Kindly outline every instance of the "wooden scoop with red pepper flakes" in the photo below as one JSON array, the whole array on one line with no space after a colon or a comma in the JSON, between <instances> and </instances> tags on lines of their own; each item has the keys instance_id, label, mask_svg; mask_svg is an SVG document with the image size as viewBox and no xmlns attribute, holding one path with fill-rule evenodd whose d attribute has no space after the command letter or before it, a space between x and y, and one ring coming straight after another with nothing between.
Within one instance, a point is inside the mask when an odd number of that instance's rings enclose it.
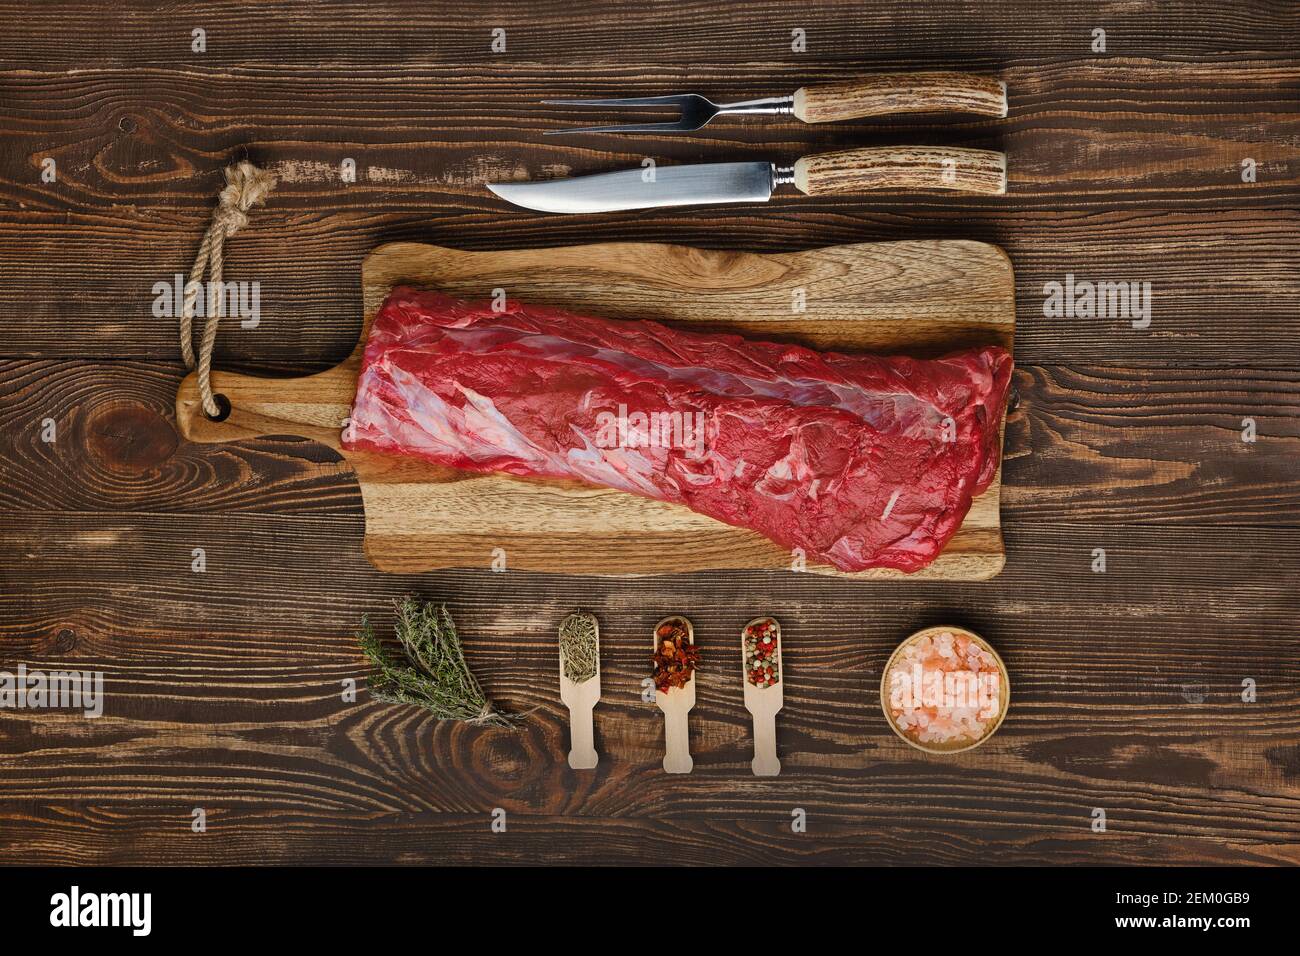
<instances>
[{"instance_id":1,"label":"wooden scoop with red pepper flakes","mask_svg":"<svg viewBox=\"0 0 1300 956\"><path fill-rule=\"evenodd\" d=\"M780 763L776 754L775 715L783 706L783 687L781 669L781 631L779 623L773 617L760 617L748 622L741 631L741 647L745 705L753 717L755 755L751 764L753 774L760 776L774 776L780 773Z\"/></svg>"},{"instance_id":2,"label":"wooden scoop with red pepper flakes","mask_svg":"<svg viewBox=\"0 0 1300 956\"><path fill-rule=\"evenodd\" d=\"M694 766L689 751L688 714L695 704L695 671L699 653L694 644L693 627L689 620L679 614L662 619L655 627L653 662L657 704L664 715L666 751L663 763L664 770L669 773L689 773Z\"/></svg>"}]
</instances>

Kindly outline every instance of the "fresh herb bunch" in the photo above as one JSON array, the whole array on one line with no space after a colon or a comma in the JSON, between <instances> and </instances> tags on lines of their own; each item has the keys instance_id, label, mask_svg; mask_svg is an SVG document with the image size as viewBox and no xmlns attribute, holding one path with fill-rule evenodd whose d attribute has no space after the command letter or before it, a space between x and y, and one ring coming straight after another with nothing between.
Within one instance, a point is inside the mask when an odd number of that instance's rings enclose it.
<instances>
[{"instance_id":1,"label":"fresh herb bunch","mask_svg":"<svg viewBox=\"0 0 1300 956\"><path fill-rule=\"evenodd\" d=\"M422 707L440 719L453 719L481 725L507 726L519 719L517 715L496 711L467 665L454 623L445 606L431 603L422 604L409 596L394 603L397 613L395 632L401 653L387 646L376 635L367 617L357 635L362 650L374 668L370 678L370 689L373 696L386 702L411 704Z\"/></svg>"}]
</instances>

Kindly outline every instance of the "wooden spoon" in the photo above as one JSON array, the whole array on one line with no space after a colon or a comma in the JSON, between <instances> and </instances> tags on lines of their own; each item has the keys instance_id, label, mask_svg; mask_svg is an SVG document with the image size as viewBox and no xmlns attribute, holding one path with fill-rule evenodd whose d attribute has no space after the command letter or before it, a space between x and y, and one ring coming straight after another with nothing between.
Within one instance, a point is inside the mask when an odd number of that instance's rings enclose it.
<instances>
[{"instance_id":1,"label":"wooden spoon","mask_svg":"<svg viewBox=\"0 0 1300 956\"><path fill-rule=\"evenodd\" d=\"M669 773L689 773L693 768L693 760L689 752L688 714L696 702L695 683L695 673L693 669L691 675L683 687L670 689L665 692L656 690L656 703L664 715L666 751L663 763L664 770ZM659 651L660 641L658 630L662 625L673 622L680 622L684 625L689 643L694 644L693 626L689 620L679 615L673 615L659 621L654 627L653 646L655 651Z\"/></svg>"},{"instance_id":2,"label":"wooden spoon","mask_svg":"<svg viewBox=\"0 0 1300 956\"><path fill-rule=\"evenodd\" d=\"M600 676L599 637L598 623L594 615L584 612L576 612L562 622L561 629L575 618L587 618L596 633L596 671L593 676L577 684L566 676L564 654L561 648L559 674L561 699L569 711L571 738L571 748L568 755L569 766L574 769L591 769L597 766L599 757L594 745L593 710L601 695Z\"/></svg>"},{"instance_id":3,"label":"wooden spoon","mask_svg":"<svg viewBox=\"0 0 1300 956\"><path fill-rule=\"evenodd\" d=\"M744 699L746 707L753 717L755 755L751 763L752 772L758 776L774 776L779 774L781 769L776 750L775 715L783 708L783 690L784 682L781 663L782 642L779 622L774 618L766 616L749 621L741 630L742 678L744 682ZM758 687L749 679L748 656L746 646L746 633L751 625L770 622L776 627L775 672L776 682L770 686Z\"/></svg>"}]
</instances>

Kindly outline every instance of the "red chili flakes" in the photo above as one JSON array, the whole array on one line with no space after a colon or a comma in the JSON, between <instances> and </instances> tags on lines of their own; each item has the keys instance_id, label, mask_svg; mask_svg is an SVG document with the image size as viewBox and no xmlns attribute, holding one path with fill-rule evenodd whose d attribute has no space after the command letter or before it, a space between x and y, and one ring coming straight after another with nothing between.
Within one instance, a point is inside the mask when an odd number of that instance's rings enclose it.
<instances>
[{"instance_id":1,"label":"red chili flakes","mask_svg":"<svg viewBox=\"0 0 1300 956\"><path fill-rule=\"evenodd\" d=\"M663 692L684 686L691 679L699 658L699 651L689 638L689 632L684 620L675 618L662 623L656 632L659 647L651 658L654 665L653 677L657 690Z\"/></svg>"}]
</instances>

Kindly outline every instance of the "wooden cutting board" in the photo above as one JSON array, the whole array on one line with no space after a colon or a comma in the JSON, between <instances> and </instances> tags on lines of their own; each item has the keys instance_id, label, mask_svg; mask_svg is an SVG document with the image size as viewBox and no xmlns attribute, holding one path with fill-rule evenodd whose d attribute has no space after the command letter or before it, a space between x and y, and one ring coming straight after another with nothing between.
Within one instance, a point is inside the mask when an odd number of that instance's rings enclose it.
<instances>
[{"instance_id":1,"label":"wooden cutting board","mask_svg":"<svg viewBox=\"0 0 1300 956\"><path fill-rule=\"evenodd\" d=\"M791 554L754 532L737 529L679 506L573 482L470 474L405 457L343 450L340 445L371 320L391 287L398 284L429 286L463 298L486 299L498 288L514 299L612 318L649 318L826 348L930 355L986 343L1012 348L1015 309L1012 268L996 246L968 241L909 241L836 246L796 253L721 252L661 244L614 243L500 252L473 252L413 243L384 244L366 258L362 271L364 320L358 345L347 361L329 371L298 379L272 379L212 371L212 386L231 402L229 417L214 423L202 411L193 373L179 386L176 407L179 431L192 442L227 442L267 435L297 435L317 440L339 452L356 470L366 513L365 553L378 569L400 573L454 567L488 567L503 555L506 568L576 574L637 575L720 569L791 569ZM914 578L976 581L994 576L1005 563L999 512L1000 472L942 554ZM863 578L909 577L891 570L879 569L844 576ZM840 575L834 568L809 562L806 571Z\"/></svg>"}]
</instances>

